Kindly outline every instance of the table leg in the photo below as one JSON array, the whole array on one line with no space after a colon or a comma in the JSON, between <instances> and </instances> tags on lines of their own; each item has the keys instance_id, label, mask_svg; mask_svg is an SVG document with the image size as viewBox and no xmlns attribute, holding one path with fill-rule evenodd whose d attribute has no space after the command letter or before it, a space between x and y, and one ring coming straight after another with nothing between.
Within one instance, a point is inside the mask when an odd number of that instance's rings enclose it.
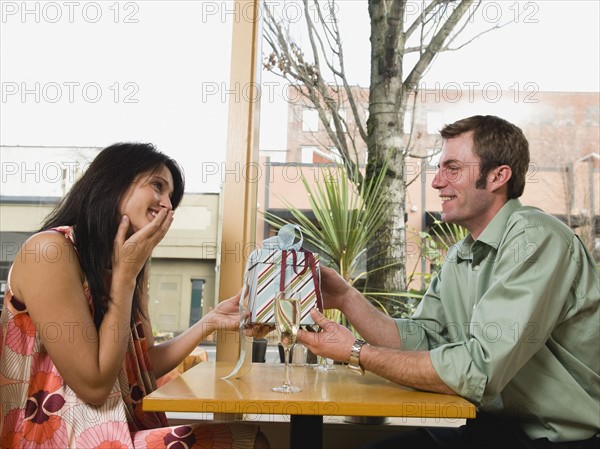
<instances>
[{"instance_id":1,"label":"table leg","mask_svg":"<svg viewBox=\"0 0 600 449\"><path fill-rule=\"evenodd\" d=\"M323 416L319 415L291 415L290 420L290 449L322 449L323 445Z\"/></svg>"}]
</instances>

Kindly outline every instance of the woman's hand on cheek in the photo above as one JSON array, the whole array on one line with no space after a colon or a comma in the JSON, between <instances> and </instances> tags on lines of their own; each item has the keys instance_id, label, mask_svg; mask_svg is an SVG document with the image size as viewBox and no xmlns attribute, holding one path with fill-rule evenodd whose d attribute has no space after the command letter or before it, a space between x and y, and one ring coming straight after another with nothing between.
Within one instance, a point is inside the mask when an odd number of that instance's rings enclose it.
<instances>
[{"instance_id":1,"label":"woman's hand on cheek","mask_svg":"<svg viewBox=\"0 0 600 449\"><path fill-rule=\"evenodd\" d=\"M113 249L113 274L123 275L128 278L137 276L146 262L150 257L154 248L163 238L172 224L174 211L163 208L153 221L144 226L144 227L127 238L130 227L130 219L125 215L123 216L120 223L114 240Z\"/></svg>"}]
</instances>

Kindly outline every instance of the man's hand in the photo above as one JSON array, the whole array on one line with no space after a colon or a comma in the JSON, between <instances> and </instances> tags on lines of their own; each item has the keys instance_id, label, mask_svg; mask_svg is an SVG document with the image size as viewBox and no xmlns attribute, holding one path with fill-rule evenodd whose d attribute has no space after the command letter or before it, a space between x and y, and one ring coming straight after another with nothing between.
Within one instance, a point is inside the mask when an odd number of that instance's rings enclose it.
<instances>
[{"instance_id":1,"label":"man's hand","mask_svg":"<svg viewBox=\"0 0 600 449\"><path fill-rule=\"evenodd\" d=\"M321 279L321 290L325 309L337 309L343 311L346 301L354 289L333 269L325 267L320 267Z\"/></svg>"},{"instance_id":2,"label":"man's hand","mask_svg":"<svg viewBox=\"0 0 600 449\"><path fill-rule=\"evenodd\" d=\"M309 350L315 354L333 359L337 361L348 362L352 346L356 338L346 327L332 321L327 320L318 310L312 309L310 315L315 322L321 328L321 332L309 332L302 330L298 330L297 341L306 346Z\"/></svg>"}]
</instances>

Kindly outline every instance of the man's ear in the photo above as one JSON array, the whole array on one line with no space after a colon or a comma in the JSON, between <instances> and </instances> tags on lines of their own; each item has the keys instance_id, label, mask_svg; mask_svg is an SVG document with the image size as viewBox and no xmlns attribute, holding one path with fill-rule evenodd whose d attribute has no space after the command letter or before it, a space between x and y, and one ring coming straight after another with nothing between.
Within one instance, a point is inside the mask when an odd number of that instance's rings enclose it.
<instances>
[{"instance_id":1,"label":"man's ear","mask_svg":"<svg viewBox=\"0 0 600 449\"><path fill-rule=\"evenodd\" d=\"M492 192L497 190L506 185L512 176L512 170L510 166L506 165L501 165L489 171L487 178L489 186Z\"/></svg>"}]
</instances>

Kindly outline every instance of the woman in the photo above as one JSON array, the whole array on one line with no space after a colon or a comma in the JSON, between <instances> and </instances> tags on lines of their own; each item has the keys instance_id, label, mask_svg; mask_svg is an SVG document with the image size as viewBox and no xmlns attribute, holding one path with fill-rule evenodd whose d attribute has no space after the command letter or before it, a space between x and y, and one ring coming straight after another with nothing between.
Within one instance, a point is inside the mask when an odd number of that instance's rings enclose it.
<instances>
[{"instance_id":1,"label":"woman","mask_svg":"<svg viewBox=\"0 0 600 449\"><path fill-rule=\"evenodd\" d=\"M38 232L26 241L16 257L9 275L0 335L0 447L5 448L205 448L252 447L266 442L256 427L236 423L168 427L165 414L142 412L141 399L156 387L155 379L171 371L203 340L218 328L235 330L239 324L238 304L239 295L222 302L196 324L177 337L159 345L154 345L148 314L148 300L146 264L153 250L168 231L184 192L184 179L177 163L148 144L124 143L108 147L99 154Z\"/></svg>"}]
</instances>

